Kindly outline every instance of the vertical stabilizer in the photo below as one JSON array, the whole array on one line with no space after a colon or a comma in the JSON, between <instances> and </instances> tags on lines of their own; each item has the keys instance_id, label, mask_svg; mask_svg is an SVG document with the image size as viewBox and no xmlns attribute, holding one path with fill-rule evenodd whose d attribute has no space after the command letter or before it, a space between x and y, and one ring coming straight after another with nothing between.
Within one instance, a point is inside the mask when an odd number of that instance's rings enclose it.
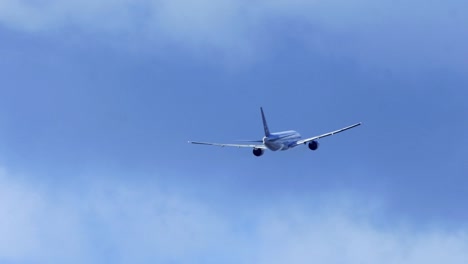
<instances>
[{"instance_id":1,"label":"vertical stabilizer","mask_svg":"<svg viewBox=\"0 0 468 264\"><path fill-rule=\"evenodd\" d=\"M267 137L271 136L270 135L270 133L267 123L262 107L260 107L261 111L262 118L263 124L265 135Z\"/></svg>"}]
</instances>

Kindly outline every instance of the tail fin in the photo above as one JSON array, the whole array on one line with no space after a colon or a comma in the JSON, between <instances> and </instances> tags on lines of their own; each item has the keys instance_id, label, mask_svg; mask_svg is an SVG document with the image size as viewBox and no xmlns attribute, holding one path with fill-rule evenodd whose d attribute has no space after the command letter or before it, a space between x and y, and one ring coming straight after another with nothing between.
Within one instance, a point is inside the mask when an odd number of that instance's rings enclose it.
<instances>
[{"instance_id":1,"label":"tail fin","mask_svg":"<svg viewBox=\"0 0 468 264\"><path fill-rule=\"evenodd\" d=\"M261 111L262 119L264 128L265 136L268 136L266 137L270 136L270 133L267 123L262 107L260 107Z\"/></svg>"}]
</instances>

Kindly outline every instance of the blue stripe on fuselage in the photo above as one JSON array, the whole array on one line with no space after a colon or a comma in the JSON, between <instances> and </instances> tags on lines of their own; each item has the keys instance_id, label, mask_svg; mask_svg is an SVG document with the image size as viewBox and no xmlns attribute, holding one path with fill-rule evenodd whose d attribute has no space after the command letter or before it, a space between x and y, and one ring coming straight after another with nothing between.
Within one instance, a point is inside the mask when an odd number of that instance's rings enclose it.
<instances>
[{"instance_id":1,"label":"blue stripe on fuselage","mask_svg":"<svg viewBox=\"0 0 468 264\"><path fill-rule=\"evenodd\" d=\"M298 132L294 131L286 131L282 132L273 133L267 138L271 141L276 141L282 139L294 137L296 138L296 137L300 138L300 134Z\"/></svg>"}]
</instances>

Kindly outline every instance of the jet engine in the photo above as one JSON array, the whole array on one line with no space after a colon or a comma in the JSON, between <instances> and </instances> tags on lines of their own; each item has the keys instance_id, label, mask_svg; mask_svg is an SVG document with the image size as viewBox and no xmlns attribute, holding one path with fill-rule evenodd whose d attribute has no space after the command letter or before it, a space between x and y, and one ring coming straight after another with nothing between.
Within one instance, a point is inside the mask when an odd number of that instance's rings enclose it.
<instances>
[{"instance_id":1,"label":"jet engine","mask_svg":"<svg viewBox=\"0 0 468 264\"><path fill-rule=\"evenodd\" d=\"M253 150L253 154L258 157L263 155L264 153L264 149L258 148L254 148Z\"/></svg>"},{"instance_id":2,"label":"jet engine","mask_svg":"<svg viewBox=\"0 0 468 264\"><path fill-rule=\"evenodd\" d=\"M314 140L308 143L308 145L309 149L314 150L314 151L318 149L319 145L320 144L316 141Z\"/></svg>"}]
</instances>

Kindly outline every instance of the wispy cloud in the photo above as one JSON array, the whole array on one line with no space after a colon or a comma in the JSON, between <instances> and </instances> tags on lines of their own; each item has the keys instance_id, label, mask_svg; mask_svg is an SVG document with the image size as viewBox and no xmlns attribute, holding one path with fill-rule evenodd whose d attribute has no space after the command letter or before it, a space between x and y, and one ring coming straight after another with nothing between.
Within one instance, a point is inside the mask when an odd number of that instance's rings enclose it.
<instances>
[{"instance_id":1,"label":"wispy cloud","mask_svg":"<svg viewBox=\"0 0 468 264\"><path fill-rule=\"evenodd\" d=\"M346 203L335 199L333 195L312 207L303 204L299 199L271 205L249 213L240 211L237 218L217 210L202 199L180 195L174 195L175 191L161 191L157 184L135 183L110 180L87 182L81 186L69 187L59 190L30 183L25 176L22 180L3 171L0 177L0 234L0 260L19 262L52 263L100 263L107 261L115 263L142 263L173 261L177 263L221 262L226 263L385 263L466 263L468 259L468 230L446 231L443 226L417 230L403 226L390 226L382 227L374 223L373 216L379 213L379 207L367 208L348 195Z\"/></svg>"},{"instance_id":2,"label":"wispy cloud","mask_svg":"<svg viewBox=\"0 0 468 264\"><path fill-rule=\"evenodd\" d=\"M0 177L0 198L2 202L0 206L0 260L19 261L42 263L81 263L85 262L100 263L104 259L111 259L115 263L145 262L151 260L174 260L187 262L192 257L199 255L199 251L204 252L220 238L224 229L222 220L202 204L169 194L163 194L156 188L150 189L144 185L129 187L121 182L88 182L83 188L57 189L53 190L44 185L30 184L26 181L18 180L3 172Z\"/></svg>"},{"instance_id":3,"label":"wispy cloud","mask_svg":"<svg viewBox=\"0 0 468 264\"><path fill-rule=\"evenodd\" d=\"M341 208L329 215L322 212L314 212L314 214L304 214L295 221L290 216L280 221L281 217L267 219L267 224L262 226L262 255L262 263L309 263L313 262L324 263L403 263L407 264L414 263L439 263L443 262L462 263L468 260L468 254L465 253L468 246L468 238L466 230L452 233L434 229L429 231L417 232L408 228L396 227L379 228L371 223L368 218L361 219L343 212ZM357 210L357 204L353 207Z\"/></svg>"},{"instance_id":4,"label":"wispy cloud","mask_svg":"<svg viewBox=\"0 0 468 264\"><path fill-rule=\"evenodd\" d=\"M0 3L0 23L11 28L37 32L46 31L56 32L64 28L71 28L121 37L122 42L151 46L154 53L171 43L196 52L203 50L207 55L217 51L231 58L239 59L238 55L257 57L271 46L271 41L277 41L268 36L273 27L295 21L311 26L296 36L310 46L310 50L317 52L326 48L328 54L332 53L383 66L416 67L459 67L466 64L465 59L467 55L465 47L468 41L465 35L467 18L460 13L466 5L462 2L454 1L441 4L436 2L418 1L398 4L393 1L380 1L360 0L356 1L332 0L296 0L292 1L280 0L270 1L202 0L198 1L180 0L160 0L80 1L76 0L64 1L53 0L39 1L25 1L5 0Z\"/></svg>"},{"instance_id":5,"label":"wispy cloud","mask_svg":"<svg viewBox=\"0 0 468 264\"><path fill-rule=\"evenodd\" d=\"M22 261L55 259L59 262L72 256L80 260L84 238L82 237L79 211L69 203L61 199L65 197L54 198L48 195L46 191L39 186L34 186L13 178L2 171L0 174L0 180L1 184L0 191L0 234L0 260L4 259L15 261Z\"/></svg>"}]
</instances>

